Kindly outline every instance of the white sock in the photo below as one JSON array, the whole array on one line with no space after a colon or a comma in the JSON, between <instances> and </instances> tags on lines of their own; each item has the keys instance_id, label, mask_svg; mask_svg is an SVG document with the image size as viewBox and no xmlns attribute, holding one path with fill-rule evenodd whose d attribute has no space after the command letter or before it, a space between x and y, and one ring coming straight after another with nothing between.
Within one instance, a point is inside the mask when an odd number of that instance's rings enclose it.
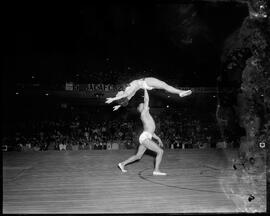
<instances>
[{"instance_id":1,"label":"white sock","mask_svg":"<svg viewBox=\"0 0 270 216\"><path fill-rule=\"evenodd\" d=\"M154 170L153 175L160 176L166 176L167 174L162 172L156 171L155 172Z\"/></svg>"}]
</instances>

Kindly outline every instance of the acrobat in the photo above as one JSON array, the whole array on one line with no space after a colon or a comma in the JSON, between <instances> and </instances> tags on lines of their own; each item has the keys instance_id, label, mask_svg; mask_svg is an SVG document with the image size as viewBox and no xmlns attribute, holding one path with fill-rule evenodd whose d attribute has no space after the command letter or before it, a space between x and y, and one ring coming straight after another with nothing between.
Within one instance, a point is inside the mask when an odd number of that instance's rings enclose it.
<instances>
[{"instance_id":1,"label":"acrobat","mask_svg":"<svg viewBox=\"0 0 270 216\"><path fill-rule=\"evenodd\" d=\"M140 114L143 125L144 130L140 136L139 138L139 142L140 144L137 153L126 160L118 164L118 166L124 174L128 170L125 170L125 166L128 164L141 159L141 158L147 149L154 151L156 154L155 163L155 167L153 173L153 175L158 176L166 176L167 174L163 172L161 172L159 168L162 159L163 153L163 149L160 147L163 147L163 144L160 138L155 133L155 128L156 128L154 119L152 117L149 112L149 96L146 89L144 89L144 103L139 104L138 108L137 109ZM158 144L151 139L153 138L158 141Z\"/></svg>"},{"instance_id":2,"label":"acrobat","mask_svg":"<svg viewBox=\"0 0 270 216\"><path fill-rule=\"evenodd\" d=\"M156 89L162 89L170 93L177 94L181 97L184 97L189 95L192 94L192 90L186 90L186 91L175 88L160 80L156 78L150 77L146 77L148 78L144 78L136 80L135 80L128 84L128 86L123 90L125 91L119 91L114 98L107 98L105 103L109 104L116 100L119 105L115 106L114 107L114 111L118 109L122 106L126 106L131 98L132 98L139 89L145 89L149 90Z\"/></svg>"}]
</instances>

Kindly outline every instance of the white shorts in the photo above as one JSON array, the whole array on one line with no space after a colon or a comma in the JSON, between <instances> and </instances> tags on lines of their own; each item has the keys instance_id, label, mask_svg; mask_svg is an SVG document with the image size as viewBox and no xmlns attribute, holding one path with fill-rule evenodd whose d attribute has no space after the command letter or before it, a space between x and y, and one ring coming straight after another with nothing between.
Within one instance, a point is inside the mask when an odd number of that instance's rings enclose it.
<instances>
[{"instance_id":1,"label":"white shorts","mask_svg":"<svg viewBox=\"0 0 270 216\"><path fill-rule=\"evenodd\" d=\"M145 131L140 135L139 139L139 143L142 144L144 140L148 139L152 139L152 134L146 131Z\"/></svg>"}]
</instances>

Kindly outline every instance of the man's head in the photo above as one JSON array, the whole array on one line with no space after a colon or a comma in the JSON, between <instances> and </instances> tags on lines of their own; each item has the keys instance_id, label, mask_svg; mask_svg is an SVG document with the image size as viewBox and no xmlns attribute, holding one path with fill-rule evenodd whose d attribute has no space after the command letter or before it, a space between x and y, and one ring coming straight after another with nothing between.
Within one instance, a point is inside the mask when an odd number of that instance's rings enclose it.
<instances>
[{"instance_id":1,"label":"man's head","mask_svg":"<svg viewBox=\"0 0 270 216\"><path fill-rule=\"evenodd\" d=\"M140 112L141 113L144 107L144 104L142 103L140 103L137 108L138 112Z\"/></svg>"}]
</instances>

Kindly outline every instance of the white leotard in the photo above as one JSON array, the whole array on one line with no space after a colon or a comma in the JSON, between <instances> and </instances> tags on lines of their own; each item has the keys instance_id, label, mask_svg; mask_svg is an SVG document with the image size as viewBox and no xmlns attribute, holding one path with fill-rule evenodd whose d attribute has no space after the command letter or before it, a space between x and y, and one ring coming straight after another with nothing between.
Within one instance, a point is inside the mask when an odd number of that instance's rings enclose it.
<instances>
[{"instance_id":1,"label":"white leotard","mask_svg":"<svg viewBox=\"0 0 270 216\"><path fill-rule=\"evenodd\" d=\"M142 80L138 80L138 84L141 86L139 87L144 89L145 87L147 90L151 90L154 88L149 86L148 86L145 80L141 79Z\"/></svg>"}]
</instances>

